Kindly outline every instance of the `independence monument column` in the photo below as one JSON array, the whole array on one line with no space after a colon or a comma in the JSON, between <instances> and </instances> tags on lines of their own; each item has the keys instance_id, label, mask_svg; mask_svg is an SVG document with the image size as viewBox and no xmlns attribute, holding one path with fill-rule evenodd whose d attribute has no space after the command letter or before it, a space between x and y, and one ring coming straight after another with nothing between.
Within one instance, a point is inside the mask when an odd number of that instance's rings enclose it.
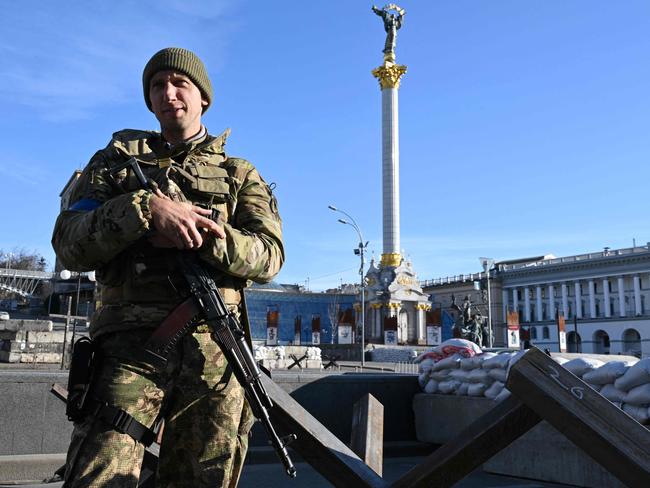
<instances>
[{"instance_id":1,"label":"independence monument column","mask_svg":"<svg viewBox=\"0 0 650 488\"><path fill-rule=\"evenodd\" d=\"M405 11L393 3L379 9L373 5L372 11L382 19L387 36L383 51L383 64L371 72L379 80L382 96L382 172L383 250L379 264L375 263L373 258L366 276L368 295L370 326L367 336L373 341L391 345L432 343L427 338L427 314L431 307L428 297L423 291L410 262L402 257L400 243L399 168L398 91L401 78L408 68L395 62L395 49L397 32L402 25Z\"/></svg>"},{"instance_id":2,"label":"independence monument column","mask_svg":"<svg viewBox=\"0 0 650 488\"><path fill-rule=\"evenodd\" d=\"M400 28L405 14L404 10L394 4L389 4L380 10L373 5L373 12L382 18L387 35L384 50L384 63L371 72L379 81L382 94L382 178L383 188L382 192L383 204L383 252L381 258L381 264L385 266L399 266L401 260L400 233L399 190L399 138L398 115L398 91L401 79L408 67L395 63L395 49L397 32Z\"/></svg>"}]
</instances>

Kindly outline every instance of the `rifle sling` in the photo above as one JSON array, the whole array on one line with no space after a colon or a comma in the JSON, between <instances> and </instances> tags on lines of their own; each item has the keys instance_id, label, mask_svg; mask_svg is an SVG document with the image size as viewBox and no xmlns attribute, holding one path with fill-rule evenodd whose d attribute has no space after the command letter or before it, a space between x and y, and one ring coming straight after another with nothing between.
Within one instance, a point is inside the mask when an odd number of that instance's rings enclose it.
<instances>
[{"instance_id":1,"label":"rifle sling","mask_svg":"<svg viewBox=\"0 0 650 488\"><path fill-rule=\"evenodd\" d=\"M186 331L194 325L193 320L200 314L200 310L197 306L194 297L189 297L172 311L154 331L145 345L146 350L156 356L166 361L168 353L176 344Z\"/></svg>"}]
</instances>

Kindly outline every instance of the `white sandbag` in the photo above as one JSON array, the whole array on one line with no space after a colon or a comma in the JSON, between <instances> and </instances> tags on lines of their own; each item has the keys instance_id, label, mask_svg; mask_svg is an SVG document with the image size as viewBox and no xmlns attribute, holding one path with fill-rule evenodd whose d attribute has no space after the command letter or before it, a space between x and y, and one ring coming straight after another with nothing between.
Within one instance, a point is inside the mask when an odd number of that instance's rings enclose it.
<instances>
[{"instance_id":1,"label":"white sandbag","mask_svg":"<svg viewBox=\"0 0 650 488\"><path fill-rule=\"evenodd\" d=\"M627 393L617 388L612 384L608 385L604 385L599 392L603 396L611 402L623 402L623 399Z\"/></svg>"},{"instance_id":2,"label":"white sandbag","mask_svg":"<svg viewBox=\"0 0 650 488\"><path fill-rule=\"evenodd\" d=\"M284 346L278 346L274 348L275 359L284 360L286 356L286 351Z\"/></svg>"},{"instance_id":3,"label":"white sandbag","mask_svg":"<svg viewBox=\"0 0 650 488\"><path fill-rule=\"evenodd\" d=\"M447 357L458 354L461 357L472 357L483 352L478 345L470 341L462 339L455 338L445 341L439 345L432 348L416 357L414 361L417 363L429 358L437 362Z\"/></svg>"},{"instance_id":4,"label":"white sandbag","mask_svg":"<svg viewBox=\"0 0 650 488\"><path fill-rule=\"evenodd\" d=\"M510 396L512 394L511 393L507 388L503 388L503 390L495 397L494 401L496 402L500 402L504 400Z\"/></svg>"},{"instance_id":5,"label":"white sandbag","mask_svg":"<svg viewBox=\"0 0 650 488\"><path fill-rule=\"evenodd\" d=\"M455 370L449 369L442 369L444 370L436 371L431 371L429 374L430 378L431 378L439 382L444 381L450 379L450 373Z\"/></svg>"},{"instance_id":6,"label":"white sandbag","mask_svg":"<svg viewBox=\"0 0 650 488\"><path fill-rule=\"evenodd\" d=\"M648 424L650 419L649 413L648 406L639 406L623 403L622 410L642 424Z\"/></svg>"},{"instance_id":7,"label":"white sandbag","mask_svg":"<svg viewBox=\"0 0 650 488\"><path fill-rule=\"evenodd\" d=\"M466 396L470 385L469 383L461 383L458 387L454 393L457 395L462 396Z\"/></svg>"},{"instance_id":8,"label":"white sandbag","mask_svg":"<svg viewBox=\"0 0 650 488\"><path fill-rule=\"evenodd\" d=\"M632 365L624 374L615 381L615 386L621 390L628 391L635 387L646 383L650 383L650 358L645 358Z\"/></svg>"},{"instance_id":9,"label":"white sandbag","mask_svg":"<svg viewBox=\"0 0 650 488\"><path fill-rule=\"evenodd\" d=\"M483 396L488 387L486 384L478 383L470 383L467 389L467 395L470 396Z\"/></svg>"},{"instance_id":10,"label":"white sandbag","mask_svg":"<svg viewBox=\"0 0 650 488\"><path fill-rule=\"evenodd\" d=\"M507 373L505 369L497 368L493 368L487 371L487 372L489 376L490 377L494 380L504 383L506 382L507 377Z\"/></svg>"},{"instance_id":11,"label":"white sandbag","mask_svg":"<svg viewBox=\"0 0 650 488\"><path fill-rule=\"evenodd\" d=\"M441 393L445 394L449 394L454 393L461 383L457 381L451 380L446 380L448 381L443 381L438 383L438 391Z\"/></svg>"},{"instance_id":12,"label":"white sandbag","mask_svg":"<svg viewBox=\"0 0 650 488\"><path fill-rule=\"evenodd\" d=\"M650 383L640 385L633 388L626 393L622 401L626 404L629 404L637 406L645 405L646 406L650 404Z\"/></svg>"},{"instance_id":13,"label":"white sandbag","mask_svg":"<svg viewBox=\"0 0 650 488\"><path fill-rule=\"evenodd\" d=\"M321 349L318 347L308 347L305 352L306 355L308 360L316 360L321 359L322 353Z\"/></svg>"},{"instance_id":14,"label":"white sandbag","mask_svg":"<svg viewBox=\"0 0 650 488\"><path fill-rule=\"evenodd\" d=\"M434 364L434 363L433 359L428 358L419 363L418 370L419 373L429 372L432 368Z\"/></svg>"},{"instance_id":15,"label":"white sandbag","mask_svg":"<svg viewBox=\"0 0 650 488\"><path fill-rule=\"evenodd\" d=\"M418 377L418 382L421 388L424 388L427 383L429 382L430 378L429 373L427 372L425 373L420 373Z\"/></svg>"},{"instance_id":16,"label":"white sandbag","mask_svg":"<svg viewBox=\"0 0 650 488\"><path fill-rule=\"evenodd\" d=\"M497 355L491 352L486 352L469 358L462 358L460 362L460 369L471 370L481 367L482 363L486 360Z\"/></svg>"},{"instance_id":17,"label":"white sandbag","mask_svg":"<svg viewBox=\"0 0 650 488\"><path fill-rule=\"evenodd\" d=\"M444 355L455 354L457 353L464 357L471 357L482 353L481 348L476 344L468 340L457 338L453 338L445 341L438 346Z\"/></svg>"},{"instance_id":18,"label":"white sandbag","mask_svg":"<svg viewBox=\"0 0 650 488\"><path fill-rule=\"evenodd\" d=\"M413 361L415 363L420 363L426 359L430 359L434 361L434 362L440 360L442 357L439 352L438 352L434 350L430 350L424 352L417 356L416 357Z\"/></svg>"},{"instance_id":19,"label":"white sandbag","mask_svg":"<svg viewBox=\"0 0 650 488\"><path fill-rule=\"evenodd\" d=\"M459 368L461 356L458 354L454 354L444 358L436 362L432 367L432 371L438 371L444 369Z\"/></svg>"},{"instance_id":20,"label":"white sandbag","mask_svg":"<svg viewBox=\"0 0 650 488\"><path fill-rule=\"evenodd\" d=\"M515 353L509 352L504 352L493 357L485 360L482 364L482 368L485 369L499 368L504 369L506 368L510 359Z\"/></svg>"},{"instance_id":21,"label":"white sandbag","mask_svg":"<svg viewBox=\"0 0 650 488\"><path fill-rule=\"evenodd\" d=\"M438 388L438 382L432 379L430 379L425 386L424 391L424 392L428 394L432 394L436 392Z\"/></svg>"},{"instance_id":22,"label":"white sandbag","mask_svg":"<svg viewBox=\"0 0 650 488\"><path fill-rule=\"evenodd\" d=\"M272 349L265 346L259 345L258 346L254 346L254 359L257 361L261 360L268 359L269 351Z\"/></svg>"},{"instance_id":23,"label":"white sandbag","mask_svg":"<svg viewBox=\"0 0 650 488\"><path fill-rule=\"evenodd\" d=\"M561 365L570 372L576 376L582 378L586 373L602 366L604 362L596 359L590 358L584 358L580 357L571 360Z\"/></svg>"},{"instance_id":24,"label":"white sandbag","mask_svg":"<svg viewBox=\"0 0 650 488\"><path fill-rule=\"evenodd\" d=\"M487 398L494 399L499 395L504 388L504 383L503 383L499 381L495 381L490 387L485 390L484 394Z\"/></svg>"},{"instance_id":25,"label":"white sandbag","mask_svg":"<svg viewBox=\"0 0 650 488\"><path fill-rule=\"evenodd\" d=\"M582 378L585 381L589 383L601 385L612 384L620 377L624 375L629 368L634 363L626 361L611 361L591 371L585 373Z\"/></svg>"},{"instance_id":26,"label":"white sandbag","mask_svg":"<svg viewBox=\"0 0 650 488\"><path fill-rule=\"evenodd\" d=\"M468 382L473 383L481 383L487 386L491 384L495 380L489 376L488 371L481 369L476 369L471 371L470 371L467 377Z\"/></svg>"},{"instance_id":27,"label":"white sandbag","mask_svg":"<svg viewBox=\"0 0 650 488\"><path fill-rule=\"evenodd\" d=\"M468 379L470 372L465 370L459 369L455 369L457 370L451 370L449 374L449 378L460 382L468 382Z\"/></svg>"},{"instance_id":28,"label":"white sandbag","mask_svg":"<svg viewBox=\"0 0 650 488\"><path fill-rule=\"evenodd\" d=\"M561 365L569 361L567 358L556 356L552 356L552 359L557 363Z\"/></svg>"},{"instance_id":29,"label":"white sandbag","mask_svg":"<svg viewBox=\"0 0 650 488\"><path fill-rule=\"evenodd\" d=\"M477 368L481 366L477 359L480 356L472 356L474 357L466 358L462 358L460 361L460 368L464 370L472 370Z\"/></svg>"}]
</instances>

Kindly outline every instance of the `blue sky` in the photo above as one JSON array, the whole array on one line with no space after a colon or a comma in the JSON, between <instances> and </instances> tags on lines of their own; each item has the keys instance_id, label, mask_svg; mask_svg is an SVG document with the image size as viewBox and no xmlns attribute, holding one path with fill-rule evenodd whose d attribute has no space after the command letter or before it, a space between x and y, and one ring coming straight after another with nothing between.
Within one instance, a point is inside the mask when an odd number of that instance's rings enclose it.
<instances>
[{"instance_id":1,"label":"blue sky","mask_svg":"<svg viewBox=\"0 0 650 488\"><path fill-rule=\"evenodd\" d=\"M371 2L335 0L326 2L194 1L39 1L5 2L0 20L0 97L6 117L0 118L0 207L2 211L0 249L33 248L54 262L49 240L59 204L58 195L74 170L83 167L94 152L106 144L112 132L126 127L156 129L156 120L143 103L140 78L143 66L154 51L170 45L193 49L206 62L215 90L214 102L203 121L213 134L231 126L229 154L251 159L268 182L274 182L284 222L287 261L277 281L306 284L317 290L357 280L356 233L326 207L332 203L354 215L376 256L382 253L380 90L370 71L381 63L385 36L381 20L370 11ZM650 2L642 1L613 2L604 0L544 1L401 1L408 14L397 40L397 61L409 67L400 88L401 244L422 279L479 271L479 255L503 259L552 253L561 256L650 242L647 196L650 177Z\"/></svg>"}]
</instances>

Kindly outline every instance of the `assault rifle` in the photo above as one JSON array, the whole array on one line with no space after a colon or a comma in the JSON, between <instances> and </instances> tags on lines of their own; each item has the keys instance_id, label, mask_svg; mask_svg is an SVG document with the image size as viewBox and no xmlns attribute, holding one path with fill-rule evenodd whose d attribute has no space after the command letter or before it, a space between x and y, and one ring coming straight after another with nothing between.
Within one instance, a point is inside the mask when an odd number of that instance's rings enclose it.
<instances>
[{"instance_id":1,"label":"assault rifle","mask_svg":"<svg viewBox=\"0 0 650 488\"><path fill-rule=\"evenodd\" d=\"M191 296L173 310L170 314L154 332L146 344L147 351L163 361L179 339L193 328L197 320L202 319L211 330L211 337L218 344L235 376L244 389L246 397L255 417L261 421L277 454L284 466L286 473L292 478L296 476L296 470L287 451L287 445L297 437L293 434L280 439L270 419L269 410L274 406L260 379L262 373L246 340L245 333L235 315L226 306L213 279L207 271L196 254L188 251L178 253L179 271L183 276Z\"/></svg>"},{"instance_id":2,"label":"assault rifle","mask_svg":"<svg viewBox=\"0 0 650 488\"><path fill-rule=\"evenodd\" d=\"M197 320L203 320L211 330L211 337L219 346L239 383L244 389L246 398L256 418L261 421L269 437L270 441L282 463L288 476L294 478L297 473L287 450L288 444L297 438L294 433L280 439L270 419L269 410L274 406L260 379L262 373L246 340L246 336L237 318L226 306L214 280L207 271L196 254L190 251L178 252L178 269L190 296L176 308L169 315L155 330L145 346L147 352L159 361L166 362L167 356L181 338L195 327ZM107 171L110 181L115 184L114 176L120 171L129 167L143 188L152 191L156 188L155 183L144 175L136 158L131 158L122 164ZM213 210L212 219L217 223L217 216Z\"/></svg>"}]
</instances>

